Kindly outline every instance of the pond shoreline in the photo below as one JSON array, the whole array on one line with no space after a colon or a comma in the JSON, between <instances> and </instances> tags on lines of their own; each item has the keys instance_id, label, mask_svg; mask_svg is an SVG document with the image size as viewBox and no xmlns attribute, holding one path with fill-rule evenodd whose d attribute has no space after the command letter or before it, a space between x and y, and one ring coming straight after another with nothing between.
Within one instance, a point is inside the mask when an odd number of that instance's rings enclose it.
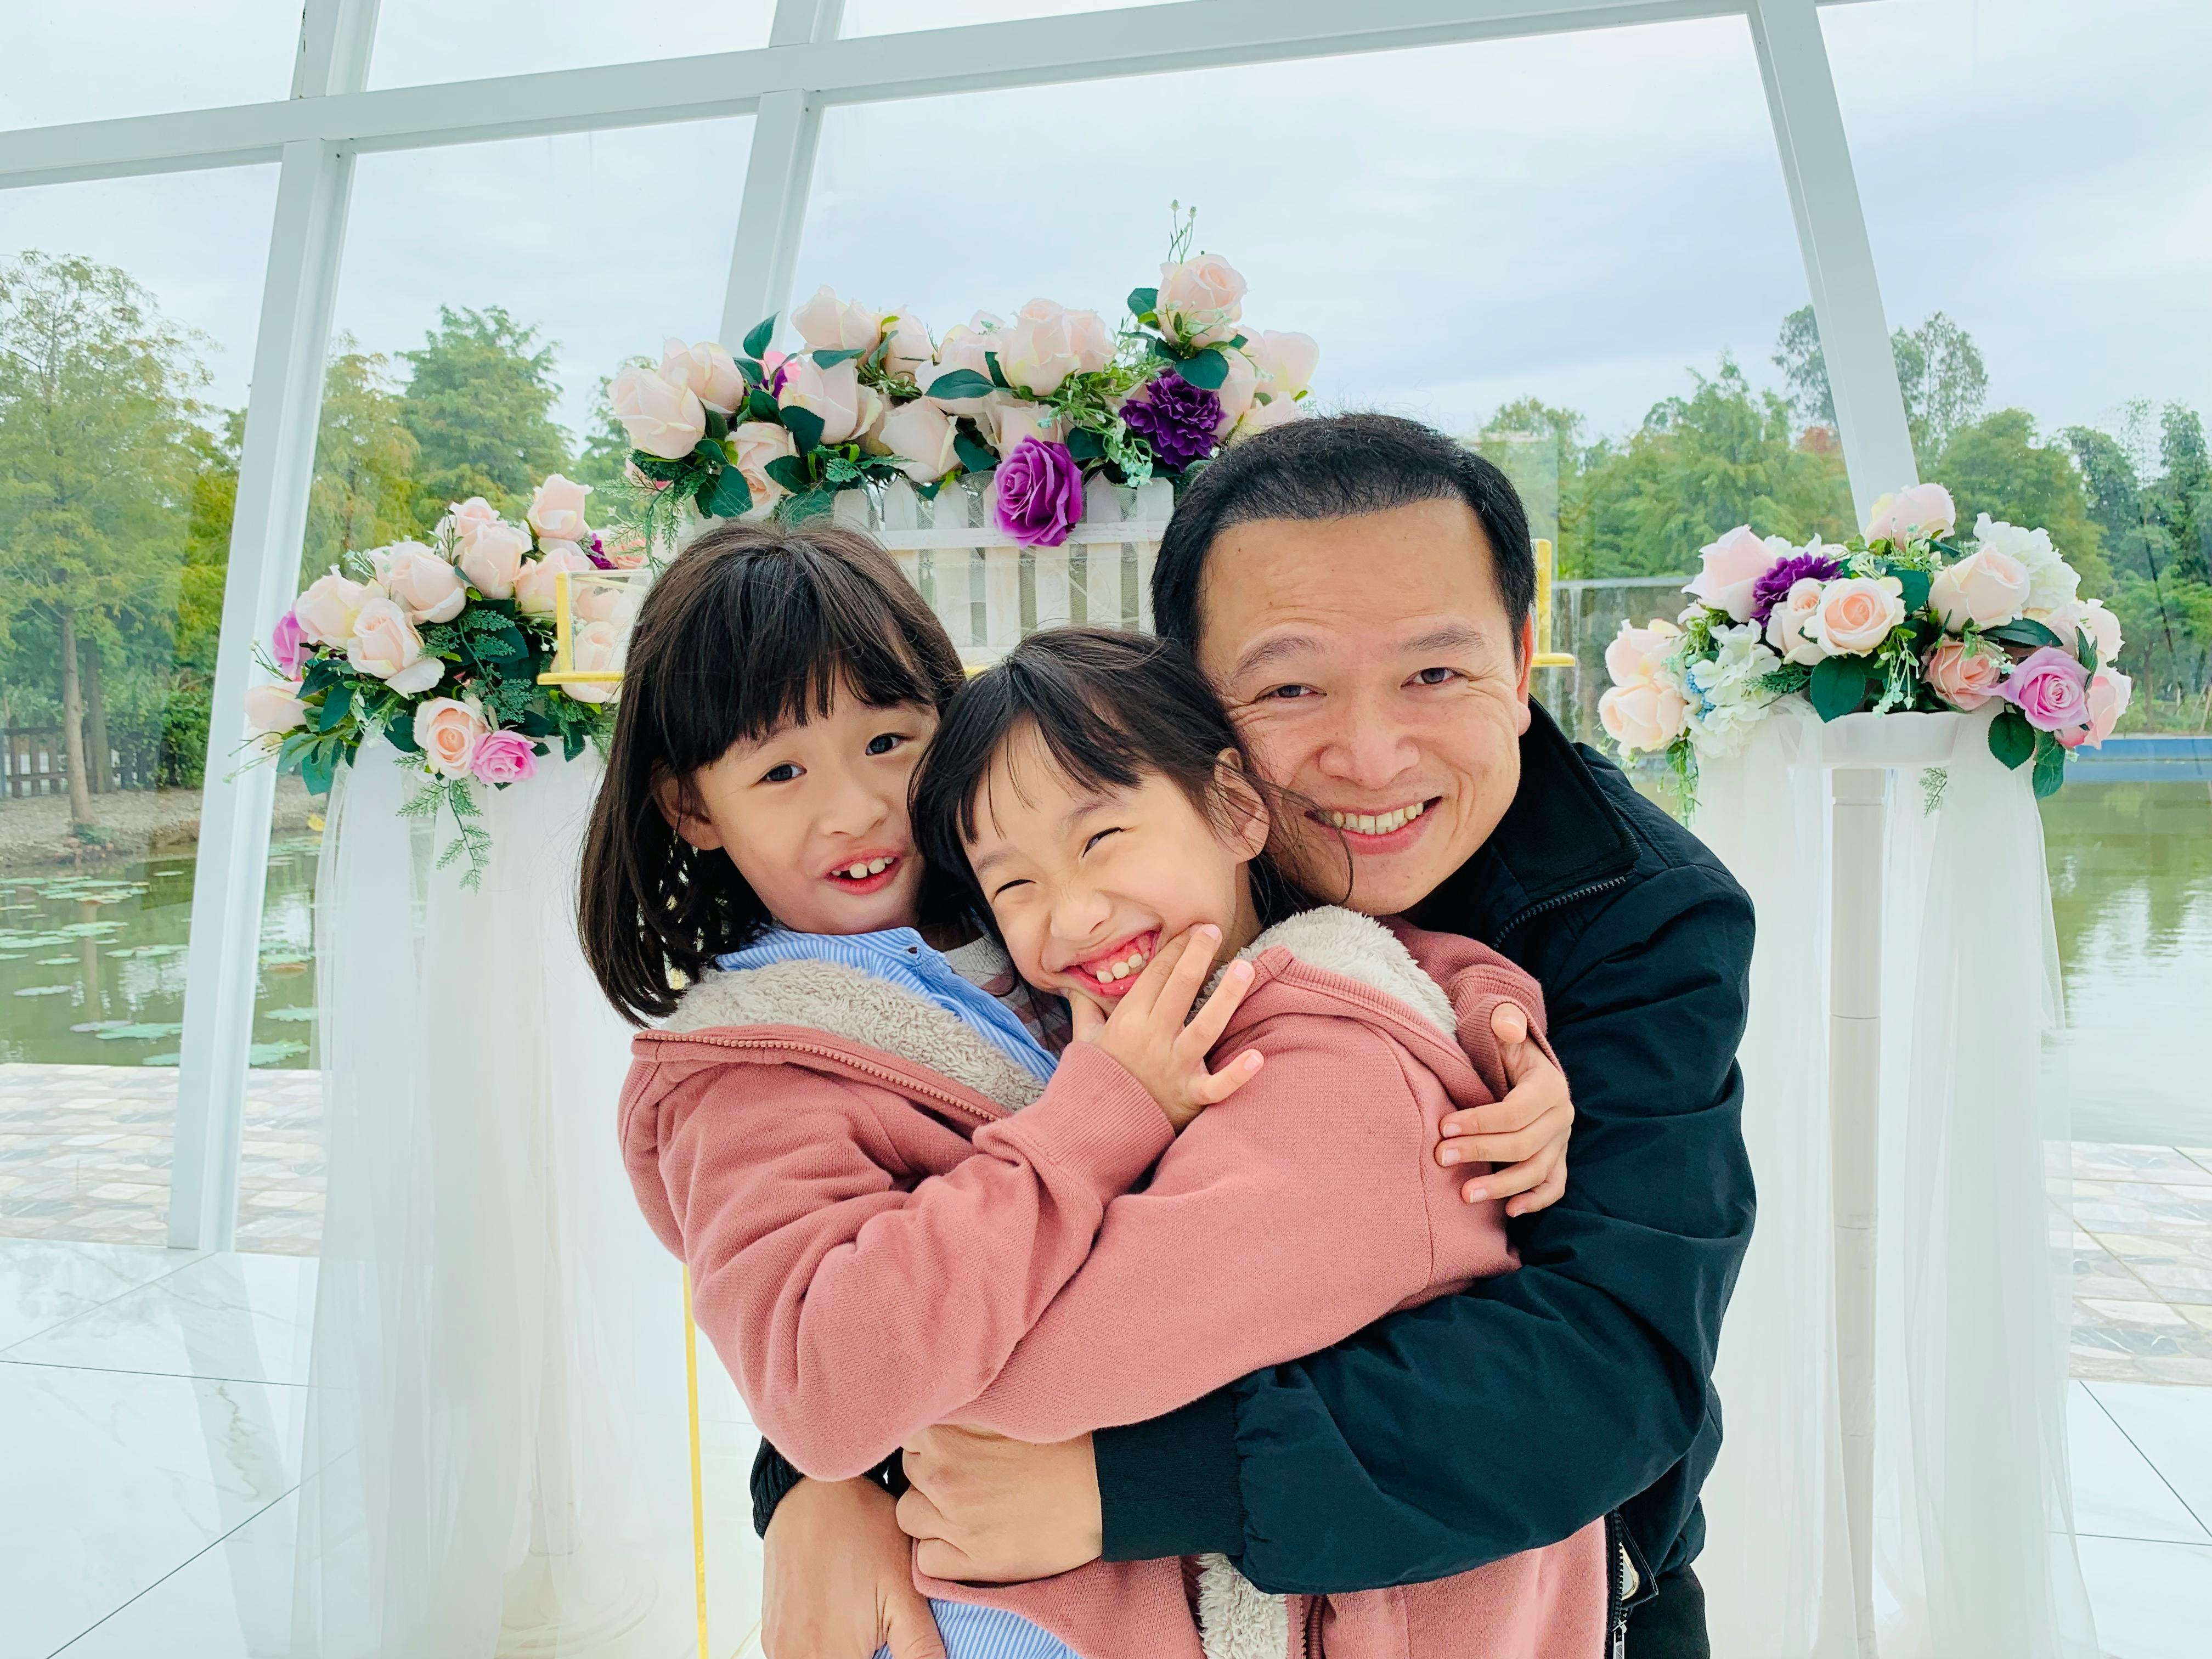
<instances>
[{"instance_id":1,"label":"pond shoreline","mask_svg":"<svg viewBox=\"0 0 2212 1659\"><path fill-rule=\"evenodd\" d=\"M106 839L98 844L82 842L71 834L68 800L65 794L0 799L0 872L48 872L63 868L94 868L196 848L202 811L202 793L199 789L120 790L93 797L94 819ZM311 817L319 814L324 802L308 795L299 777L289 775L277 780L272 829L278 833L307 830Z\"/></svg>"}]
</instances>

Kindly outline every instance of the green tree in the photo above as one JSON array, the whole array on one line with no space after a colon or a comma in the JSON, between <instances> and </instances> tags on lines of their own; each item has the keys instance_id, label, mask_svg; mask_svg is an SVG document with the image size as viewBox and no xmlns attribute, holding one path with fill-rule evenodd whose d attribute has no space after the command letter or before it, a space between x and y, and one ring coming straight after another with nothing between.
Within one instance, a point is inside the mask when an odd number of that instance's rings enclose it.
<instances>
[{"instance_id":1,"label":"green tree","mask_svg":"<svg viewBox=\"0 0 2212 1659\"><path fill-rule=\"evenodd\" d=\"M6 637L49 662L64 731L72 821L82 829L91 823L85 667L88 649L95 663L155 656L165 668L173 644L185 508L193 471L196 393L207 380L193 335L163 319L150 295L122 270L83 258L29 252L0 270L0 611ZM105 726L104 704L96 679L92 701L94 738Z\"/></svg>"},{"instance_id":2,"label":"green tree","mask_svg":"<svg viewBox=\"0 0 2212 1659\"><path fill-rule=\"evenodd\" d=\"M351 337L341 337L326 371L301 574L302 586L349 553L410 538L415 532L416 476L421 447L405 417L405 402L392 382L387 356L361 352Z\"/></svg>"},{"instance_id":3,"label":"green tree","mask_svg":"<svg viewBox=\"0 0 2212 1659\"><path fill-rule=\"evenodd\" d=\"M2148 404L2137 403L2124 410L2122 436L2088 427L2069 428L2064 434L2079 464L2093 517L2103 534L2113 574L2111 603L2128 641L2121 665L2137 678L2146 698L2188 699L2201 696L2212 673L2212 585L2204 575L2206 526L2212 523L2212 485L2208 485L2202 423L2193 410L2174 404L2164 410L2155 447L2151 441L2152 413Z\"/></svg>"},{"instance_id":4,"label":"green tree","mask_svg":"<svg viewBox=\"0 0 2212 1659\"><path fill-rule=\"evenodd\" d=\"M1930 467L1954 432L1980 417L1986 398L1987 380L1983 358L1967 332L1939 311L1912 330L1899 328L1892 334L1893 356L1916 453L1925 467ZM1784 318L1771 360L1783 374L1791 408L1802 423L1836 428L1837 418L1815 314L1808 304Z\"/></svg>"},{"instance_id":5,"label":"green tree","mask_svg":"<svg viewBox=\"0 0 2212 1659\"><path fill-rule=\"evenodd\" d=\"M550 414L557 393L552 344L539 345L538 329L518 323L501 307L458 310L443 306L423 348L402 353L412 370L401 404L401 418L418 447L413 510L416 528L426 533L452 501L481 495L504 513L520 514L539 479L568 465L568 441Z\"/></svg>"}]
</instances>

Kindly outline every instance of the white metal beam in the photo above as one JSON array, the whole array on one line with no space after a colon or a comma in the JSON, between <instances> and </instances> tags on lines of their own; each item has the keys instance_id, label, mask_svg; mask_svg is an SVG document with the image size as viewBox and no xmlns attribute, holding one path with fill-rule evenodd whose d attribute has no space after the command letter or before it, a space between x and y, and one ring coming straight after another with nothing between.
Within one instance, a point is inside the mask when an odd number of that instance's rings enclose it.
<instances>
[{"instance_id":1,"label":"white metal beam","mask_svg":"<svg viewBox=\"0 0 2212 1659\"><path fill-rule=\"evenodd\" d=\"M1917 468L1850 151L1814 0L1751 0L1748 15L1799 237L1854 501L1862 524L1877 496L1917 482Z\"/></svg>"},{"instance_id":2,"label":"white metal beam","mask_svg":"<svg viewBox=\"0 0 2212 1659\"><path fill-rule=\"evenodd\" d=\"M726 290L720 338L733 350L748 329L764 318L781 311L787 302L810 192L823 112L816 95L794 88L766 94L756 118ZM834 42L841 24L844 0L780 0L771 33L771 46Z\"/></svg>"},{"instance_id":3,"label":"white metal beam","mask_svg":"<svg viewBox=\"0 0 2212 1659\"><path fill-rule=\"evenodd\" d=\"M283 148L234 516L212 705L194 886L174 1133L168 1236L172 1247L228 1249L234 1241L244 1089L248 1068L275 777L267 765L240 769L246 690L254 676L252 653L291 601L304 533L319 424L324 369L351 182L352 156L333 143L301 138ZM360 82L379 0L307 0L294 89L302 103L314 101L331 86Z\"/></svg>"},{"instance_id":4,"label":"white metal beam","mask_svg":"<svg viewBox=\"0 0 2212 1659\"><path fill-rule=\"evenodd\" d=\"M753 112L769 93L797 88L829 103L877 101L1741 14L1750 0L1370 0L1356 8L1330 0L1182 0L1176 4L845 40L806 39L749 51L448 82L0 132L0 188L270 161L289 143L307 138L368 150L432 147L514 137L677 122Z\"/></svg>"}]
</instances>

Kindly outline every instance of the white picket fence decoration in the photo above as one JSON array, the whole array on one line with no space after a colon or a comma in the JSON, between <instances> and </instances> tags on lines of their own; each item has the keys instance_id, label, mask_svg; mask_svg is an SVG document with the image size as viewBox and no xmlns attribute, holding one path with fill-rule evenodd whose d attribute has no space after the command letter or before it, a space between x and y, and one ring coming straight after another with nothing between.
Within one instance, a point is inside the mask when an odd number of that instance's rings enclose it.
<instances>
[{"instance_id":1,"label":"white picket fence decoration","mask_svg":"<svg viewBox=\"0 0 2212 1659\"><path fill-rule=\"evenodd\" d=\"M1056 548L1024 549L994 526L992 482L955 483L925 502L904 479L894 480L878 495L864 489L844 490L835 500L835 521L868 532L887 549L942 621L965 664L973 668L995 662L1028 631L1074 622L1148 629L1153 625L1150 594L1154 559L1174 503L1173 486L1163 479L1129 488L1094 477L1086 487L1084 517L1066 543Z\"/></svg>"}]
</instances>

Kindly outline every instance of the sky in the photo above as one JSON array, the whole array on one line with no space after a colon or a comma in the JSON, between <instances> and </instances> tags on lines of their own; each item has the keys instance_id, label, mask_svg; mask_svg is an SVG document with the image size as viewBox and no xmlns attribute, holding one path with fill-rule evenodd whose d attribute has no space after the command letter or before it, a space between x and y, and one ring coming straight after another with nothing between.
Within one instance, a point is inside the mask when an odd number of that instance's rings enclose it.
<instances>
[{"instance_id":1,"label":"sky","mask_svg":"<svg viewBox=\"0 0 2212 1659\"><path fill-rule=\"evenodd\" d=\"M1322 348L1316 392L1328 404L1390 408L1466 432L1524 394L1583 411L1591 433L1622 434L1729 353L1763 384L1780 318L1806 300L1806 283L1747 26L1717 19L1344 58L834 109L826 117L796 283L921 315L935 329L1040 295L1116 314L1128 289L1155 280L1173 200L1199 207L1198 240L1249 278L1248 323L1310 332ZM1989 363L1992 406L2022 405L2045 426L2112 422L2131 398L2212 406L2212 124L2202 119L2202 68L2212 60L2212 9L2189 0L1875 0L1821 12L1891 324L1944 311L1973 334ZM441 306L503 306L555 343L564 424L581 428L599 378L626 356L716 333L751 123L740 119L362 157L357 167L336 323L365 349L392 353L420 343ZM0 193L0 259L31 246L122 264L208 341L211 399L239 404L249 378L276 172L267 167ZM0 72L0 125L24 125L285 95L295 24L283 0L227 0L199 9L124 0L103 9L46 8L9 24L21 42ZM761 45L768 0L384 0L371 85L395 85ZM1080 9L1036 0L849 0L848 33Z\"/></svg>"}]
</instances>

